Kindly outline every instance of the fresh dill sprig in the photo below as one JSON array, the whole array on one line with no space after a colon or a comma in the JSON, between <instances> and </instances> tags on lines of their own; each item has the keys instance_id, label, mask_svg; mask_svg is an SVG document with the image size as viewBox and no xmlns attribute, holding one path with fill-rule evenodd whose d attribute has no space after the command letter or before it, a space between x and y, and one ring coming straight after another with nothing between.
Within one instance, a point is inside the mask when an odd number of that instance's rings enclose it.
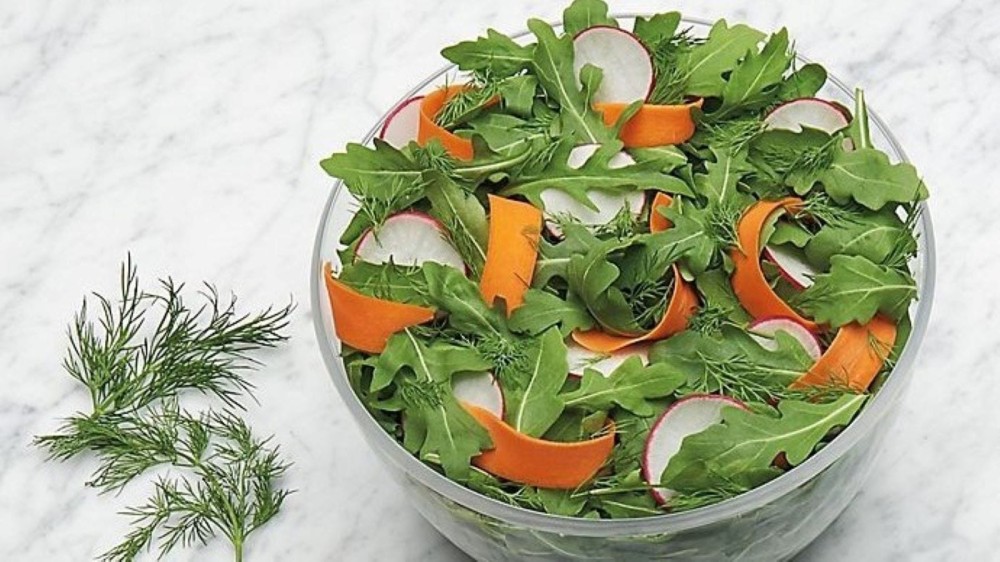
<instances>
[{"instance_id":1,"label":"fresh dill sprig","mask_svg":"<svg viewBox=\"0 0 1000 562\"><path fill-rule=\"evenodd\" d=\"M624 240L632 237L640 233L642 226L638 216L633 213L626 203L617 212L613 218L605 224L599 225L594 228L594 234L603 238L607 237L619 240Z\"/></svg>"},{"instance_id":2,"label":"fresh dill sprig","mask_svg":"<svg viewBox=\"0 0 1000 562\"><path fill-rule=\"evenodd\" d=\"M240 561L246 536L272 518L289 492L274 488L274 482L288 467L268 441L254 438L248 426L232 412L243 409L242 396L252 395L253 385L244 374L260 363L249 354L259 349L273 347L287 339L283 332L293 307L266 310L254 315L237 313L235 297L224 302L210 285L201 293L205 301L195 308L189 307L182 295L184 286L169 279L162 281L158 293L141 290L136 268L129 257L121 270L121 291L117 302L97 294L100 313L96 321L90 318L86 299L71 327L69 351L63 368L90 392L90 413L79 413L65 420L57 433L36 437L34 443L56 460L66 460L88 451L98 458L98 467L87 484L104 492L117 492L145 471L164 464L189 471L193 476L177 475L159 480L154 496L145 505L127 510L136 525L123 542L101 557L108 561L128 561L159 538L161 556L177 545L204 542L219 533L229 538ZM187 389L218 398L227 410L194 416L180 409L177 396Z\"/></svg>"},{"instance_id":3,"label":"fresh dill sprig","mask_svg":"<svg viewBox=\"0 0 1000 562\"><path fill-rule=\"evenodd\" d=\"M621 288L622 293L631 308L633 316L637 324L644 329L652 329L665 313L673 287L673 276L666 275L653 279L643 279L634 286Z\"/></svg>"},{"instance_id":4,"label":"fresh dill sprig","mask_svg":"<svg viewBox=\"0 0 1000 562\"><path fill-rule=\"evenodd\" d=\"M732 154L738 153L746 147L765 130L763 120L755 116L749 116L735 119L716 122L707 122L699 124L703 131L706 144Z\"/></svg>"},{"instance_id":5,"label":"fresh dill sprig","mask_svg":"<svg viewBox=\"0 0 1000 562\"><path fill-rule=\"evenodd\" d=\"M855 204L840 205L836 203L824 192L811 192L805 197L802 205L796 209L794 214L795 218L805 218L818 220L824 224L843 226L862 222L862 209Z\"/></svg>"},{"instance_id":6,"label":"fresh dill sprig","mask_svg":"<svg viewBox=\"0 0 1000 562\"><path fill-rule=\"evenodd\" d=\"M440 126L447 129L453 128L463 123L479 111L493 98L499 94L503 79L496 78L488 68L475 71L471 74L470 86L451 96L437 114L434 121Z\"/></svg>"},{"instance_id":7,"label":"fresh dill sprig","mask_svg":"<svg viewBox=\"0 0 1000 562\"><path fill-rule=\"evenodd\" d=\"M361 186L358 191L365 194L357 197L359 207L357 213L365 217L368 223L377 230L392 215L412 204L414 200L422 194L426 185L422 182L396 176L392 178L392 182L387 189L377 189ZM439 143L432 143L428 146L433 146Z\"/></svg>"},{"instance_id":8,"label":"fresh dill sprig","mask_svg":"<svg viewBox=\"0 0 1000 562\"><path fill-rule=\"evenodd\" d=\"M691 29L685 29L670 38L652 46L652 57L655 73L655 82L653 91L650 96L649 103L664 105L678 104L684 101L690 77L688 70L679 64L679 59L700 41L690 36Z\"/></svg>"},{"instance_id":9,"label":"fresh dill sprig","mask_svg":"<svg viewBox=\"0 0 1000 562\"><path fill-rule=\"evenodd\" d=\"M698 356L703 366L699 379L688 382L687 390L694 393L717 393L738 399L744 402L766 402L771 398L784 399L788 393L787 381L762 368L762 366L740 356L729 357L724 360L698 352ZM798 375L801 373L782 373L790 375Z\"/></svg>"}]
</instances>

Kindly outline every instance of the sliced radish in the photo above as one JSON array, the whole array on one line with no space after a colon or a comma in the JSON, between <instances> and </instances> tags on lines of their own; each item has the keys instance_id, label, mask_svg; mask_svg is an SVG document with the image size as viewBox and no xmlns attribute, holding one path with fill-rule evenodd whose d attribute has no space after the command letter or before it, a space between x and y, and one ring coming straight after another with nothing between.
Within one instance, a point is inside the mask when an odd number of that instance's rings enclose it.
<instances>
[{"instance_id":1,"label":"sliced radish","mask_svg":"<svg viewBox=\"0 0 1000 562\"><path fill-rule=\"evenodd\" d=\"M457 268L464 271L465 266L461 257L446 239L446 234L441 224L431 216L417 212L405 212L389 217L377 231L370 229L363 235L356 249L356 254L359 259L370 263L379 264L391 262L398 265L418 266L428 261L432 261Z\"/></svg>"},{"instance_id":2,"label":"sliced radish","mask_svg":"<svg viewBox=\"0 0 1000 562\"><path fill-rule=\"evenodd\" d=\"M481 407L491 412L499 418L503 418L505 405L504 397L500 385L490 372L465 373L452 376L452 386L455 397L460 401Z\"/></svg>"},{"instance_id":3,"label":"sliced radish","mask_svg":"<svg viewBox=\"0 0 1000 562\"><path fill-rule=\"evenodd\" d=\"M652 90L654 82L654 68L650 54L640 40L628 31L608 26L596 26L583 31L574 38L574 73L577 77L585 65L590 64L601 69L603 78L591 101L595 103L608 102L628 103L646 99Z\"/></svg>"},{"instance_id":4,"label":"sliced radish","mask_svg":"<svg viewBox=\"0 0 1000 562\"><path fill-rule=\"evenodd\" d=\"M802 290L812 285L818 272L807 262L803 250L787 245L767 245L764 250L764 258L774 264L778 269L782 277L784 278L796 288Z\"/></svg>"},{"instance_id":5,"label":"sliced radish","mask_svg":"<svg viewBox=\"0 0 1000 562\"><path fill-rule=\"evenodd\" d=\"M378 136L391 145L397 148L402 148L411 142L417 140L420 110L420 103L423 99L423 95L405 100L390 112Z\"/></svg>"},{"instance_id":6,"label":"sliced radish","mask_svg":"<svg viewBox=\"0 0 1000 562\"><path fill-rule=\"evenodd\" d=\"M566 340L568 365L570 376L581 377L586 369L591 369L595 370L605 377L609 376L628 359L637 355L645 366L648 362L649 345L637 345L628 347L609 354L604 354L587 349L571 340Z\"/></svg>"},{"instance_id":7,"label":"sliced radish","mask_svg":"<svg viewBox=\"0 0 1000 562\"><path fill-rule=\"evenodd\" d=\"M763 122L768 129L798 132L802 131L803 126L832 134L848 126L850 121L850 115L846 114L844 109L829 101L815 98L802 98L787 102L778 106L769 113Z\"/></svg>"},{"instance_id":8,"label":"sliced radish","mask_svg":"<svg viewBox=\"0 0 1000 562\"><path fill-rule=\"evenodd\" d=\"M723 408L731 405L746 410L745 404L732 398L716 395L690 395L671 405L654 424L647 437L642 463L642 472L644 480L652 486L657 486L672 457L679 451L683 441L688 436L700 432L721 421ZM655 487L650 490L655 500L661 505L668 502L674 491L665 488Z\"/></svg>"},{"instance_id":9,"label":"sliced radish","mask_svg":"<svg viewBox=\"0 0 1000 562\"><path fill-rule=\"evenodd\" d=\"M603 190L595 189L588 192L588 196L597 208L596 211L588 207L564 191L556 188L542 190L539 196L550 219L547 223L549 229L557 236L561 235L560 229L551 218L561 216L570 216L585 226L594 226L606 224L610 221L626 206L635 217L640 214L645 202L645 194L641 191L633 191L625 193L611 193ZM597 144L588 144L574 147L567 160L567 164L576 170L584 165L601 147ZM609 168L620 168L636 164L633 158L625 152L619 152L611 157L608 162Z\"/></svg>"},{"instance_id":10,"label":"sliced radish","mask_svg":"<svg viewBox=\"0 0 1000 562\"><path fill-rule=\"evenodd\" d=\"M774 338L777 332L784 332L797 340L813 360L818 360L822 354L822 349L819 341L808 329L792 319L780 317L771 318L758 320L752 323L748 328L754 340L766 349L773 351L778 349L777 343Z\"/></svg>"}]
</instances>

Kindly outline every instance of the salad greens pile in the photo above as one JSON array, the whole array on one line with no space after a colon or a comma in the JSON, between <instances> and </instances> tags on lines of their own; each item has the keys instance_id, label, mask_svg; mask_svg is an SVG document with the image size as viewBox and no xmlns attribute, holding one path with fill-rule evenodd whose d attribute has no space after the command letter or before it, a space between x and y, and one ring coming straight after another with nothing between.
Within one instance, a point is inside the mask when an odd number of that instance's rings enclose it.
<instances>
[{"instance_id":1,"label":"salad greens pile","mask_svg":"<svg viewBox=\"0 0 1000 562\"><path fill-rule=\"evenodd\" d=\"M918 292L909 265L917 250L915 227L926 188L911 165L893 162L871 142L864 98L859 91L854 111L817 97L828 77L819 64L798 65L787 30L769 34L720 19L705 37L696 37L675 11L637 19L631 32L622 31L602 0L576 0L565 10L562 32L539 20L530 20L531 42L515 40L494 30L441 51L466 77L435 115L421 115L420 128L436 127L472 146L472 158L458 158L447 141L421 133L395 142L386 131L369 146L354 144L322 161L325 172L342 180L359 205L341 239L340 270L332 280L373 301L391 301L396 308L333 310L334 315L361 315L376 325L404 305L432 310L429 321L397 326L379 351L355 348L336 321L349 380L373 417L408 450L448 477L498 501L555 514L593 518L640 517L696 508L733 497L795 468L851 421L889 373L908 335L908 311ZM469 411L468 402L491 410L517 433L549 442L597 441L613 427L614 446L595 475L573 488L554 488L494 475L476 460L495 445L489 430ZM531 204L543 219L533 270L519 307L482 297L496 221L490 196ZM631 68L574 67L575 41L593 29L642 43L653 78L645 100L600 100L600 86L643 74ZM624 131L640 112L689 103L695 131L681 143L637 147ZM717 418L685 431L670 410L699 401L716 404ZM752 248L744 219L756 204L793 198L752 233L760 242ZM578 335L599 332L636 342L620 349L590 349ZM684 290L695 300L678 329L658 333ZM754 292L771 292L792 311L773 319L755 303ZM758 286L741 286L735 274L745 260L759 265L764 281ZM608 101L624 106L620 118L608 121L599 108ZM659 439L675 433L679 448L663 456ZM891 337L875 336L874 322L888 327Z\"/></svg>"}]
</instances>

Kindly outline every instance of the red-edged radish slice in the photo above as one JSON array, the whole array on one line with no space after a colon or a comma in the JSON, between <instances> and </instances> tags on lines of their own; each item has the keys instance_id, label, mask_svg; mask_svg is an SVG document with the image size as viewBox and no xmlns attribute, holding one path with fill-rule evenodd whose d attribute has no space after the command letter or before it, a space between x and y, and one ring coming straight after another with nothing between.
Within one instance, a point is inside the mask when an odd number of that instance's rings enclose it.
<instances>
[{"instance_id":1,"label":"red-edged radish slice","mask_svg":"<svg viewBox=\"0 0 1000 562\"><path fill-rule=\"evenodd\" d=\"M596 26L583 31L574 38L574 75L579 77L581 69L588 64L598 67L603 71L600 86L593 96L592 103L617 102L629 103L646 99L652 90L654 83L654 68L650 54L640 40L628 31L608 26Z\"/></svg>"},{"instance_id":2,"label":"red-edged radish slice","mask_svg":"<svg viewBox=\"0 0 1000 562\"><path fill-rule=\"evenodd\" d=\"M648 364L649 345L637 345L624 348L608 354L604 354L589 350L569 338L566 342L567 350L567 358L570 376L581 377L586 369L591 369L595 370L605 377L609 376L628 359L634 356L638 356L644 365Z\"/></svg>"},{"instance_id":3,"label":"red-edged radish slice","mask_svg":"<svg viewBox=\"0 0 1000 562\"><path fill-rule=\"evenodd\" d=\"M455 397L460 401L478 406L490 412L499 418L503 419L505 404L504 397L500 385L490 372L482 372L480 373L464 373L453 376L452 381L452 386Z\"/></svg>"},{"instance_id":4,"label":"red-edged radish slice","mask_svg":"<svg viewBox=\"0 0 1000 562\"><path fill-rule=\"evenodd\" d=\"M626 193L612 193L598 189L590 190L587 195L597 208L596 212L564 191L556 188L542 190L539 195L548 217L571 216L585 226L594 226L606 224L616 217L623 207L627 207L634 216L638 216L642 211L645 201L645 194L641 191L634 191ZM575 147L570 153L566 163L571 167L577 169L584 165L601 147L597 144L588 144ZM611 157L608 162L609 168L621 168L635 164L635 160L625 152L619 152ZM561 235L560 230L553 220L548 220L547 225L550 231L557 236Z\"/></svg>"},{"instance_id":5,"label":"red-edged radish slice","mask_svg":"<svg viewBox=\"0 0 1000 562\"><path fill-rule=\"evenodd\" d=\"M804 254L801 250L787 245L769 245L764 248L763 257L777 267L781 276L799 290L805 289L814 283L814 278L818 273L805 259Z\"/></svg>"},{"instance_id":6,"label":"red-edged radish slice","mask_svg":"<svg viewBox=\"0 0 1000 562\"><path fill-rule=\"evenodd\" d=\"M780 105L771 111L766 117L764 121L766 128L776 130L786 130L794 132L800 132L804 126L831 134L849 126L850 116L846 114L844 109L831 102L815 98L800 98Z\"/></svg>"},{"instance_id":7,"label":"red-edged radish slice","mask_svg":"<svg viewBox=\"0 0 1000 562\"><path fill-rule=\"evenodd\" d=\"M465 268L462 258L446 239L446 233L441 224L431 216L417 212L405 212L389 217L377 231L370 229L364 234L356 249L356 254L359 259L370 263L379 264L391 262L398 265L418 266L429 260L456 268L464 272Z\"/></svg>"},{"instance_id":8,"label":"red-edged radish slice","mask_svg":"<svg viewBox=\"0 0 1000 562\"><path fill-rule=\"evenodd\" d=\"M688 396L672 404L654 424L647 437L642 463L642 474L645 481L653 487L650 492L659 505L667 504L673 493L670 489L655 487L659 484L663 473L672 457L678 452L684 439L688 436L702 431L722 421L722 411L724 407L731 406L746 409L744 404L735 399L718 395L703 394Z\"/></svg>"},{"instance_id":9,"label":"red-edged radish slice","mask_svg":"<svg viewBox=\"0 0 1000 562\"><path fill-rule=\"evenodd\" d=\"M379 138L397 148L403 148L412 141L416 141L418 136L420 113L420 103L424 96L418 96L406 100L399 104L388 116L379 134Z\"/></svg>"},{"instance_id":10,"label":"red-edged radish slice","mask_svg":"<svg viewBox=\"0 0 1000 562\"><path fill-rule=\"evenodd\" d=\"M822 350L819 340L806 328L792 319L780 317L762 319L751 323L748 328L752 338L764 348L773 351L777 350L778 346L774 338L777 332L784 332L797 340L814 361L819 359L822 354Z\"/></svg>"}]
</instances>

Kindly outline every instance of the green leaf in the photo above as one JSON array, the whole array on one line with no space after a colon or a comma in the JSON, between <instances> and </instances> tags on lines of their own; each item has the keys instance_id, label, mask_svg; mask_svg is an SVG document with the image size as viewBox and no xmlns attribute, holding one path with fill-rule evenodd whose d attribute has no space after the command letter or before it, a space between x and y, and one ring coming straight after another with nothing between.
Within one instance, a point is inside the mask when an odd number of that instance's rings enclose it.
<instances>
[{"instance_id":1,"label":"green leaf","mask_svg":"<svg viewBox=\"0 0 1000 562\"><path fill-rule=\"evenodd\" d=\"M729 322L739 325L745 325L752 319L742 306L734 292L728 275L720 269L714 269L697 276L695 280L696 286L702 297L703 304L702 309L714 309L720 312Z\"/></svg>"},{"instance_id":2,"label":"green leaf","mask_svg":"<svg viewBox=\"0 0 1000 562\"><path fill-rule=\"evenodd\" d=\"M655 409L647 400L669 396L686 381L684 375L664 365L656 365L644 366L638 357L630 357L608 377L592 369L585 369L580 388L562 395L566 408L583 408L589 411L606 411L617 405L641 416L652 416Z\"/></svg>"},{"instance_id":3,"label":"green leaf","mask_svg":"<svg viewBox=\"0 0 1000 562\"><path fill-rule=\"evenodd\" d=\"M753 486L778 474L771 467L777 454L784 453L789 463L794 466L804 461L831 430L848 424L866 401L868 396L848 394L829 404L823 404L786 400L779 404L780 417L754 413L734 407L723 408L723 422L684 439L679 451L672 457L661 479L663 486L679 492L694 492L733 482Z\"/></svg>"},{"instance_id":4,"label":"green leaf","mask_svg":"<svg viewBox=\"0 0 1000 562\"><path fill-rule=\"evenodd\" d=\"M608 5L602 0L574 0L572 4L563 11L564 32L571 37L584 30L596 26L605 26L618 27L618 23L608 15Z\"/></svg>"},{"instance_id":5,"label":"green leaf","mask_svg":"<svg viewBox=\"0 0 1000 562\"><path fill-rule=\"evenodd\" d=\"M551 489L537 488L537 494L546 513L569 517L573 517L578 516L586 505L586 496L576 494L574 490Z\"/></svg>"},{"instance_id":6,"label":"green leaf","mask_svg":"<svg viewBox=\"0 0 1000 562\"><path fill-rule=\"evenodd\" d=\"M601 143L617 141L614 132L604 125L603 119L590 107L588 96L581 88L573 69L573 49L571 36L557 37L551 27L543 21L536 19L530 19L527 26L538 37L538 45L533 53L532 67L540 85L550 98L558 104L560 109L560 122L563 134L585 143Z\"/></svg>"},{"instance_id":7,"label":"green leaf","mask_svg":"<svg viewBox=\"0 0 1000 562\"><path fill-rule=\"evenodd\" d=\"M340 272L338 279L359 292L366 295L391 301L425 306L429 304L426 279L423 272L420 268L390 264L373 264L362 261L346 264Z\"/></svg>"},{"instance_id":8,"label":"green leaf","mask_svg":"<svg viewBox=\"0 0 1000 562\"><path fill-rule=\"evenodd\" d=\"M819 323L839 327L851 322L866 323L880 312L894 319L899 319L905 314L911 301L916 297L916 286L912 277L907 273L894 268L878 265L861 256L834 255L830 260L830 271L816 276L814 284L798 295L792 302Z\"/></svg>"},{"instance_id":9,"label":"green leaf","mask_svg":"<svg viewBox=\"0 0 1000 562\"><path fill-rule=\"evenodd\" d=\"M691 195L691 190L683 180L662 172L662 160L651 160L621 167L612 167L609 160L620 151L621 143L616 140L603 146L581 166L575 168L568 165L568 156L573 147L571 143L561 142L547 165L539 170L525 172L512 180L501 192L504 196L521 195L537 206L544 208L539 194L546 189L560 189L585 204L593 205L586 193L591 190L599 189L612 193L632 192L638 189L658 189L669 193Z\"/></svg>"},{"instance_id":10,"label":"green leaf","mask_svg":"<svg viewBox=\"0 0 1000 562\"><path fill-rule=\"evenodd\" d=\"M486 113L470 121L467 125L474 138L478 136L484 140L492 151L504 155L521 154L526 148L530 151L541 149L543 145L549 145L551 141L551 136L547 126L529 121L519 117L502 113Z\"/></svg>"},{"instance_id":11,"label":"green leaf","mask_svg":"<svg viewBox=\"0 0 1000 562\"><path fill-rule=\"evenodd\" d=\"M585 255L595 246L601 242L588 227L578 224L569 223L562 225L563 240L554 244L542 238L539 244L539 257L536 263L536 268L532 283L533 287L540 288L549 285L553 279L567 279L570 260L574 255Z\"/></svg>"},{"instance_id":12,"label":"green leaf","mask_svg":"<svg viewBox=\"0 0 1000 562\"><path fill-rule=\"evenodd\" d=\"M801 98L813 97L820 91L827 81L827 72L823 66L810 62L794 72L783 81L778 88L777 101L788 101Z\"/></svg>"},{"instance_id":13,"label":"green leaf","mask_svg":"<svg viewBox=\"0 0 1000 562\"><path fill-rule=\"evenodd\" d=\"M905 265L905 260L917 250L916 240L907 225L891 210L885 209L876 213L867 213L851 221L843 221L824 225L814 236L806 238L805 252L808 260L821 270L827 270L830 265L830 259L837 254L865 257L873 263L891 266Z\"/></svg>"},{"instance_id":14,"label":"green leaf","mask_svg":"<svg viewBox=\"0 0 1000 562\"><path fill-rule=\"evenodd\" d=\"M488 236L488 225L485 209L475 197L467 192L443 174L428 171L425 192L431 203L431 212L446 228L456 249L461 253L464 263L473 271L473 276L478 277L485 262Z\"/></svg>"},{"instance_id":15,"label":"green leaf","mask_svg":"<svg viewBox=\"0 0 1000 562\"><path fill-rule=\"evenodd\" d=\"M834 160L841 138L816 129L804 128L800 131L771 130L760 133L750 144L750 160L764 176L775 182L792 187L797 194L803 195L810 191L818 180L828 171Z\"/></svg>"},{"instance_id":16,"label":"green leaf","mask_svg":"<svg viewBox=\"0 0 1000 562\"><path fill-rule=\"evenodd\" d=\"M773 233L765 239L762 245L772 244L779 245L789 244L797 248L805 248L813 239L814 235L797 221L788 221L780 220L775 224ZM828 255L822 263L828 263ZM813 261L812 257L809 261ZM820 268L825 269L825 266Z\"/></svg>"},{"instance_id":17,"label":"green leaf","mask_svg":"<svg viewBox=\"0 0 1000 562\"><path fill-rule=\"evenodd\" d=\"M527 291L523 304L515 310L508 321L508 325L511 330L532 335L540 334L552 327L558 327L561 334L566 336L576 329L585 330L592 328L594 323L587 310L586 306L571 294L565 300L549 292L532 288Z\"/></svg>"},{"instance_id":18,"label":"green leaf","mask_svg":"<svg viewBox=\"0 0 1000 562\"><path fill-rule=\"evenodd\" d=\"M770 37L759 54L752 50L732 72L722 91L723 102L719 110L713 113L713 117L717 119L744 110L761 108L774 100L773 87L782 82L784 74L791 64L794 56L790 50L788 34L785 28Z\"/></svg>"},{"instance_id":19,"label":"green leaf","mask_svg":"<svg viewBox=\"0 0 1000 562\"><path fill-rule=\"evenodd\" d=\"M662 147L639 148L628 149L629 155L638 163L644 164L649 163L655 163L657 170L663 173L668 173L688 163L686 155L680 149L675 146L660 146Z\"/></svg>"},{"instance_id":20,"label":"green leaf","mask_svg":"<svg viewBox=\"0 0 1000 562\"><path fill-rule=\"evenodd\" d=\"M487 71L492 77L501 78L511 76L527 68L531 63L533 46L522 46L507 36L493 29L489 29L485 37L481 37L473 41L464 41L452 46L447 47L440 53L448 60L458 65L461 70L468 71Z\"/></svg>"},{"instance_id":21,"label":"green leaf","mask_svg":"<svg viewBox=\"0 0 1000 562\"><path fill-rule=\"evenodd\" d=\"M427 282L428 302L436 308L447 312L449 324L458 331L470 334L501 336L505 334L503 320L497 311L488 307L482 298L478 285L455 268L432 262L428 262L422 265Z\"/></svg>"},{"instance_id":22,"label":"green leaf","mask_svg":"<svg viewBox=\"0 0 1000 562\"><path fill-rule=\"evenodd\" d=\"M504 81L499 87L499 92L503 101L504 109L508 112L522 118L527 118L531 117L538 84L537 78L531 75L524 75L510 78Z\"/></svg>"},{"instance_id":23,"label":"green leaf","mask_svg":"<svg viewBox=\"0 0 1000 562\"><path fill-rule=\"evenodd\" d=\"M723 205L735 200L740 207L747 202L747 198L737 191L738 184L742 177L752 171L744 156L726 151L713 151L715 162L710 161L705 164L708 174L695 174L695 186L698 194L707 201L709 205Z\"/></svg>"},{"instance_id":24,"label":"green leaf","mask_svg":"<svg viewBox=\"0 0 1000 562\"><path fill-rule=\"evenodd\" d=\"M853 200L869 209L877 211L889 203L907 203L926 199L926 189L915 168L909 163L891 164L886 153L870 148L865 148L852 151L838 151L832 163L832 167L819 178L825 190L835 202L843 204Z\"/></svg>"},{"instance_id":25,"label":"green leaf","mask_svg":"<svg viewBox=\"0 0 1000 562\"><path fill-rule=\"evenodd\" d=\"M732 326L722 326L717 334L704 334L688 330L653 345L650 351L650 364L663 364L687 377L683 393L717 393L736 398L745 402L764 402L773 397L780 397L786 394L788 385L805 373L814 362L798 341L781 331L775 338L777 349L773 351L764 348L743 329Z\"/></svg>"},{"instance_id":26,"label":"green leaf","mask_svg":"<svg viewBox=\"0 0 1000 562\"><path fill-rule=\"evenodd\" d=\"M642 41L647 47L651 49L664 42L672 40L676 34L681 21L681 15L678 11L655 14L648 19L639 15L635 20L633 31L634 35Z\"/></svg>"},{"instance_id":27,"label":"green leaf","mask_svg":"<svg viewBox=\"0 0 1000 562\"><path fill-rule=\"evenodd\" d=\"M489 369L491 364L470 348L439 344L425 345L408 329L391 337L382 354L377 359L372 383L373 389L383 388L392 382L396 383L396 398L405 405L405 445L425 459L432 455L438 457L445 472L449 477L461 481L468 477L471 458L490 446L491 442L487 433L461 406L449 390L451 375L460 372L475 372Z\"/></svg>"},{"instance_id":28,"label":"green leaf","mask_svg":"<svg viewBox=\"0 0 1000 562\"><path fill-rule=\"evenodd\" d=\"M692 47L678 62L688 72L688 82L687 93L692 96L715 97L722 95L726 82L723 75L733 70L741 59L751 50L755 51L758 43L764 38L765 34L747 26L740 24L729 27L725 20L720 20L713 25L705 42Z\"/></svg>"},{"instance_id":29,"label":"green leaf","mask_svg":"<svg viewBox=\"0 0 1000 562\"><path fill-rule=\"evenodd\" d=\"M559 330L550 329L537 339L534 346L529 352L527 361L508 370L501 379L507 400L505 421L521 433L536 437L542 436L559 417L563 410L563 402L557 395L564 383L568 374L568 365L566 355L566 348Z\"/></svg>"}]
</instances>

